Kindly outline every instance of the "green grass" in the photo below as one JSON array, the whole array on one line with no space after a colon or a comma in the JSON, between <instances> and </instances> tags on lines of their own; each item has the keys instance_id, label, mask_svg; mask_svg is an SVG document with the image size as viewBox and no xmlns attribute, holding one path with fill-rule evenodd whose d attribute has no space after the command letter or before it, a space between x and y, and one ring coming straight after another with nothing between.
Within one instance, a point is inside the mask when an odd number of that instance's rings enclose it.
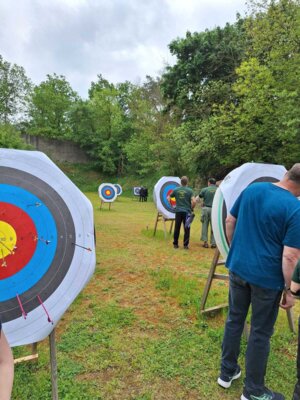
<instances>
[{"instance_id":1,"label":"green grass","mask_svg":"<svg viewBox=\"0 0 300 400\"><path fill-rule=\"evenodd\" d=\"M192 226L190 250L173 250L171 234L165 239L161 222L154 237L153 232L156 213L153 203L139 203L135 198L122 196L113 203L110 212L106 203L101 210L97 190L86 193L93 203L97 238L97 264L95 273L90 282L65 314L59 323L56 330L59 398L65 400L204 400L208 399L223 400L237 400L242 390L242 379L234 382L230 390L224 391L216 385L219 367L221 346L226 310L211 316L204 316L199 313L199 305L213 256L213 249L202 249L199 239L200 232L199 209ZM265 384L291 398L296 372L295 364L297 337L289 331L285 312L281 311L276 325ZM48 340L39 343L39 362L17 364L12 400L51 400L51 388ZM226 302L228 289L227 282L214 280L208 298L207 307ZM242 338L240 363L244 372L245 338ZM23 347L13 349L16 357L28 353L30 349ZM217 270L226 274L226 269L220 265ZM299 314L299 304L296 305L295 315Z\"/></svg>"}]
</instances>

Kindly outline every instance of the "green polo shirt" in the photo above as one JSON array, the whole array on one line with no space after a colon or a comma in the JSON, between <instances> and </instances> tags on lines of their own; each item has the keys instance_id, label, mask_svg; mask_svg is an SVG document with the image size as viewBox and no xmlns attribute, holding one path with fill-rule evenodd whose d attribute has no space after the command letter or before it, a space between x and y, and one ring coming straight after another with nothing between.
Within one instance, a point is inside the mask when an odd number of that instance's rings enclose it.
<instances>
[{"instance_id":1,"label":"green polo shirt","mask_svg":"<svg viewBox=\"0 0 300 400\"><path fill-rule=\"evenodd\" d=\"M193 196L193 191L190 187L184 186L179 186L181 187L176 187L170 194L171 199L172 197L176 199L176 206L175 211L178 212L191 212L191 200Z\"/></svg>"},{"instance_id":2,"label":"green polo shirt","mask_svg":"<svg viewBox=\"0 0 300 400\"><path fill-rule=\"evenodd\" d=\"M215 185L210 185L210 186L203 188L200 192L199 197L204 199L203 200L204 206L208 207L212 207L212 205L215 193L217 189L217 186Z\"/></svg>"}]
</instances>

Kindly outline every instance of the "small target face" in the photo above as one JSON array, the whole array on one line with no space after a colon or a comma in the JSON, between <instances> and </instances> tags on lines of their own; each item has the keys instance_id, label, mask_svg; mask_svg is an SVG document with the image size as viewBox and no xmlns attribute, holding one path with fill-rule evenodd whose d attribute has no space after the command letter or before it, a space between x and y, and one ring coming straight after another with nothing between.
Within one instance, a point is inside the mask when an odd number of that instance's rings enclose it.
<instances>
[{"instance_id":1,"label":"small target face","mask_svg":"<svg viewBox=\"0 0 300 400\"><path fill-rule=\"evenodd\" d=\"M114 184L114 188L115 187L117 192L117 196L120 196L122 193L122 187L118 184Z\"/></svg>"},{"instance_id":2,"label":"small target face","mask_svg":"<svg viewBox=\"0 0 300 400\"><path fill-rule=\"evenodd\" d=\"M116 199L117 195L117 191L114 185L110 184L101 184L98 189L99 195L102 201L107 202L112 202Z\"/></svg>"}]
</instances>

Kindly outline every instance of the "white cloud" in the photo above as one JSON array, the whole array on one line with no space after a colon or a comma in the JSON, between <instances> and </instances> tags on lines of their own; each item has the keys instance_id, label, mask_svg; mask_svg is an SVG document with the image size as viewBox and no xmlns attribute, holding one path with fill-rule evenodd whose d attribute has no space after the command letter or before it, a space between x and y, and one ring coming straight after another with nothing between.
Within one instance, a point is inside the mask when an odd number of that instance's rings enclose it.
<instances>
[{"instance_id":1,"label":"white cloud","mask_svg":"<svg viewBox=\"0 0 300 400\"><path fill-rule=\"evenodd\" d=\"M0 53L7 61L23 66L28 76L37 84L46 79L46 75L55 73L64 75L74 88L81 96L85 97L92 81L97 79L97 74L101 74L111 82L135 81L148 75L155 76L159 74L166 63L173 62L167 45L178 37L184 37L187 30L194 32L212 28L218 25L223 27L226 22L234 22L238 11L243 14L245 7L245 0L92 0L52 0L48 3L44 0L0 0Z\"/></svg>"}]
</instances>

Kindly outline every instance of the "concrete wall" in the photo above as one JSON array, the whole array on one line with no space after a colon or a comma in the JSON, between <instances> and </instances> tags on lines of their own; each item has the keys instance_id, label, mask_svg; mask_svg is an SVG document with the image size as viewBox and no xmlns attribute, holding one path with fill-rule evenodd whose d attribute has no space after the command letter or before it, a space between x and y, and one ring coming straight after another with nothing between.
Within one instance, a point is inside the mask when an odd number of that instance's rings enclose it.
<instances>
[{"instance_id":1,"label":"concrete wall","mask_svg":"<svg viewBox=\"0 0 300 400\"><path fill-rule=\"evenodd\" d=\"M85 152L77 145L70 141L63 141L54 139L50 139L38 136L34 136L25 134L24 133L23 138L27 144L29 144L39 151L44 152L48 156L54 161L62 162L79 163L85 163L89 162L89 159Z\"/></svg>"}]
</instances>

